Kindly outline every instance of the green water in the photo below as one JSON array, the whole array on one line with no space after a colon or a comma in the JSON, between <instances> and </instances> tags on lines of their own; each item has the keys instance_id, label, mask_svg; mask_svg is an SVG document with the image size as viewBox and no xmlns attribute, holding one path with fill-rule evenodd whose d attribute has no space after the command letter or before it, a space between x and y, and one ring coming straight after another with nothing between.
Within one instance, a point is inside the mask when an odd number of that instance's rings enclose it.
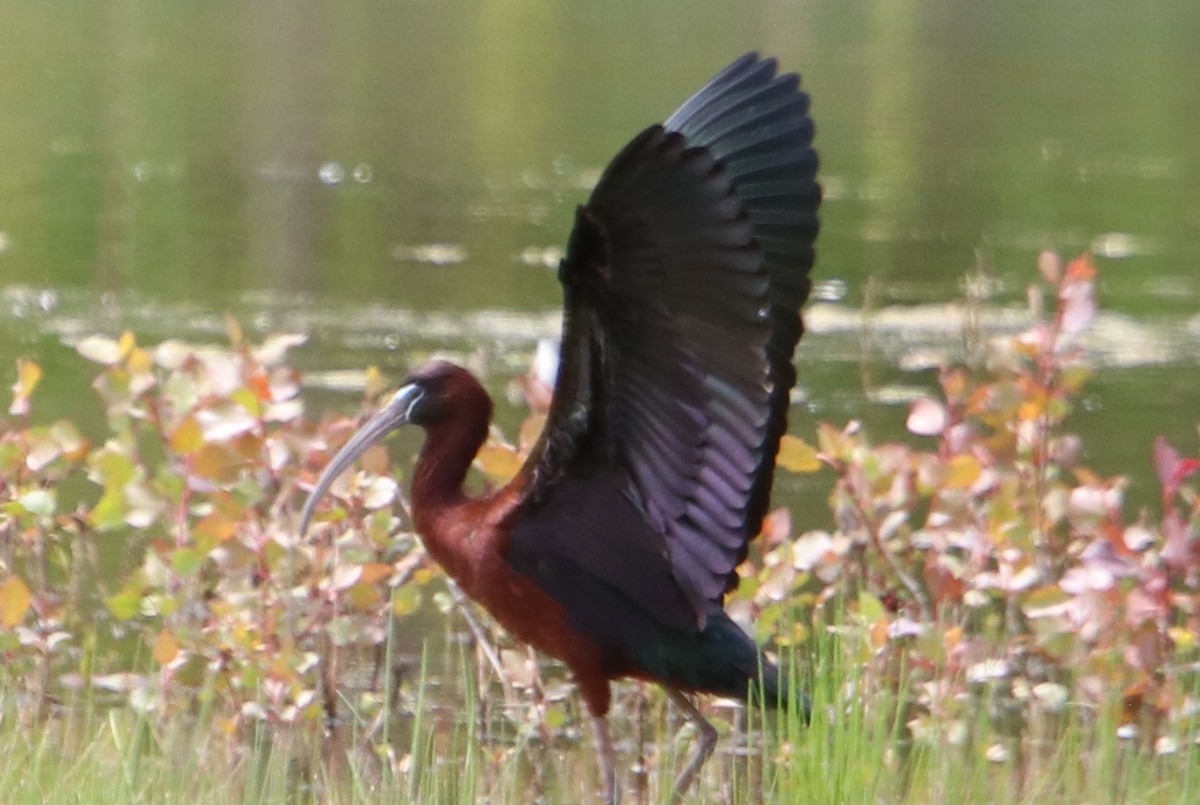
<instances>
[{"instance_id":1,"label":"green water","mask_svg":"<svg viewBox=\"0 0 1200 805\"><path fill-rule=\"evenodd\" d=\"M662 119L710 75L744 50L760 49L800 72L813 95L826 194L818 271L827 305L815 311L799 359L806 404L796 407L793 430L805 436L819 419L863 418L884 435L901 432L907 395L934 384L930 369L901 369L914 354L953 352L960 340L937 305L960 298L964 276L981 270L989 279L989 309L1020 306L1040 249L1098 250L1104 278L1095 358L1105 367L1074 423L1091 447L1087 460L1104 473L1134 472L1134 500L1150 502L1148 444L1160 432L1195 453L1200 343L1200 47L1200 6L1188 0L1139 3L1012 1L620 2L433 0L309 3L250 0L0 2L0 357L0 382L11 383L12 355L32 355L48 368L40 409L45 417L77 413L89 368L62 342L80 334L134 329L145 343L164 338L221 339L228 310L252 333L291 329L311 335L297 359L312 375L375 363L397 379L412 361L433 350L472 359L496 392L527 364L537 339L555 335L559 289L541 257L564 243L573 210L609 157L646 124ZM829 479L783 480L780 499L797 505L800 525L828 523L822 502ZM863 344L860 312L864 306L905 315ZM313 382L313 406L357 406L358 394L340 396Z\"/></svg>"}]
</instances>

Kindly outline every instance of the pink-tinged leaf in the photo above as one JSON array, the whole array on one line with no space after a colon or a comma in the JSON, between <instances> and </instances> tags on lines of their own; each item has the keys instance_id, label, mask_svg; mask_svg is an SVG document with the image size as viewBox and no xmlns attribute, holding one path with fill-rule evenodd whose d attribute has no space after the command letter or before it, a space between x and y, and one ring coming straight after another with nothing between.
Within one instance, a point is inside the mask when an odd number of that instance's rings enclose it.
<instances>
[{"instance_id":1,"label":"pink-tinged leaf","mask_svg":"<svg viewBox=\"0 0 1200 805\"><path fill-rule=\"evenodd\" d=\"M1126 547L1132 552L1139 553L1146 551L1158 543L1159 536L1144 524L1138 523L1127 527L1123 534L1122 539Z\"/></svg>"},{"instance_id":2,"label":"pink-tinged leaf","mask_svg":"<svg viewBox=\"0 0 1200 805\"><path fill-rule=\"evenodd\" d=\"M300 399L290 399L268 404L265 409L263 417L266 421L283 423L297 420L303 413L303 405Z\"/></svg>"},{"instance_id":3,"label":"pink-tinged leaf","mask_svg":"<svg viewBox=\"0 0 1200 805\"><path fill-rule=\"evenodd\" d=\"M97 335L85 337L75 344L75 348L80 355L94 362L109 365L114 365L119 362L122 356L122 346L117 340Z\"/></svg>"},{"instance_id":4,"label":"pink-tinged leaf","mask_svg":"<svg viewBox=\"0 0 1200 805\"><path fill-rule=\"evenodd\" d=\"M1106 491L1103 487L1091 486L1081 486L1073 489L1069 495L1068 514L1073 517L1079 518L1100 519L1107 513L1106 496Z\"/></svg>"},{"instance_id":5,"label":"pink-tinged leaf","mask_svg":"<svg viewBox=\"0 0 1200 805\"><path fill-rule=\"evenodd\" d=\"M1148 584L1144 582L1130 590L1126 598L1125 607L1126 622L1131 627L1137 628L1142 624L1148 622L1165 625L1170 622L1171 610L1168 599L1163 594L1163 580L1153 578Z\"/></svg>"},{"instance_id":6,"label":"pink-tinged leaf","mask_svg":"<svg viewBox=\"0 0 1200 805\"><path fill-rule=\"evenodd\" d=\"M1078 557L1082 566L1089 569L1103 567L1116 576L1123 577L1135 574L1135 567L1134 560L1126 553L1120 550L1117 544L1106 538L1101 538L1093 541L1085 546Z\"/></svg>"},{"instance_id":7,"label":"pink-tinged leaf","mask_svg":"<svg viewBox=\"0 0 1200 805\"><path fill-rule=\"evenodd\" d=\"M1192 563L1192 554L1193 530L1184 519L1178 510L1171 510L1163 517L1162 528L1165 538L1164 545L1160 555L1162 559L1169 566L1176 569L1185 570L1189 568Z\"/></svg>"},{"instance_id":8,"label":"pink-tinged leaf","mask_svg":"<svg viewBox=\"0 0 1200 805\"><path fill-rule=\"evenodd\" d=\"M1116 576L1109 568L1101 566L1093 567L1073 567L1066 572L1059 583L1063 590L1073 595L1078 595L1090 591L1103 591L1111 589L1116 584Z\"/></svg>"},{"instance_id":9,"label":"pink-tinged leaf","mask_svg":"<svg viewBox=\"0 0 1200 805\"><path fill-rule=\"evenodd\" d=\"M832 536L828 532L820 531L806 532L792 543L792 564L795 569L802 570L809 570L823 562L826 557L835 550Z\"/></svg>"},{"instance_id":10,"label":"pink-tinged leaf","mask_svg":"<svg viewBox=\"0 0 1200 805\"><path fill-rule=\"evenodd\" d=\"M933 436L939 435L945 430L948 420L947 412L943 405L931 399L925 398L916 401L912 406L906 422L906 426L910 432L918 435Z\"/></svg>"},{"instance_id":11,"label":"pink-tinged leaf","mask_svg":"<svg viewBox=\"0 0 1200 805\"><path fill-rule=\"evenodd\" d=\"M1180 485L1190 477L1200 471L1200 459L1183 459L1164 437L1160 436L1154 441L1153 457L1156 473L1163 486L1163 501L1168 508L1174 505L1173 500L1178 492Z\"/></svg>"},{"instance_id":12,"label":"pink-tinged leaf","mask_svg":"<svg viewBox=\"0 0 1200 805\"><path fill-rule=\"evenodd\" d=\"M30 402L28 397L20 396L15 394L8 410L9 415L17 417L28 417L30 410Z\"/></svg>"},{"instance_id":13,"label":"pink-tinged leaf","mask_svg":"<svg viewBox=\"0 0 1200 805\"><path fill-rule=\"evenodd\" d=\"M1024 591L1032 588L1042 581L1042 574L1035 565L1031 564L1020 570L1009 579L1007 586L1008 591Z\"/></svg>"},{"instance_id":14,"label":"pink-tinged leaf","mask_svg":"<svg viewBox=\"0 0 1200 805\"><path fill-rule=\"evenodd\" d=\"M284 468L291 460L291 452L289 448L288 442L280 438L268 438L265 443L269 468L274 472L278 472Z\"/></svg>"},{"instance_id":15,"label":"pink-tinged leaf","mask_svg":"<svg viewBox=\"0 0 1200 805\"><path fill-rule=\"evenodd\" d=\"M785 507L778 507L767 514L764 518L760 531L760 535L766 546L774 546L789 539L791 534L792 524L790 510Z\"/></svg>"},{"instance_id":16,"label":"pink-tinged leaf","mask_svg":"<svg viewBox=\"0 0 1200 805\"><path fill-rule=\"evenodd\" d=\"M908 618L900 617L888 625L888 637L894 640L909 637L915 637L919 636L925 632L925 626L918 622Z\"/></svg>"},{"instance_id":17,"label":"pink-tinged leaf","mask_svg":"<svg viewBox=\"0 0 1200 805\"><path fill-rule=\"evenodd\" d=\"M363 504L366 509L375 510L391 505L398 495L399 487L396 481L388 476L377 476L367 483L363 492Z\"/></svg>"},{"instance_id":18,"label":"pink-tinged leaf","mask_svg":"<svg viewBox=\"0 0 1200 805\"><path fill-rule=\"evenodd\" d=\"M948 427L942 434L946 448L951 454L958 454L967 452L979 436L971 425L965 422L959 422Z\"/></svg>"},{"instance_id":19,"label":"pink-tinged leaf","mask_svg":"<svg viewBox=\"0 0 1200 805\"><path fill-rule=\"evenodd\" d=\"M1062 276L1063 270L1063 261L1060 255L1056 252L1052 250L1045 250L1039 255L1037 265L1039 271L1048 283L1052 285L1057 285Z\"/></svg>"},{"instance_id":20,"label":"pink-tinged leaf","mask_svg":"<svg viewBox=\"0 0 1200 805\"><path fill-rule=\"evenodd\" d=\"M168 339L157 345L152 352L153 361L159 366L170 371L175 371L181 368L194 354L194 348L184 342L172 339Z\"/></svg>"},{"instance_id":21,"label":"pink-tinged leaf","mask_svg":"<svg viewBox=\"0 0 1200 805\"><path fill-rule=\"evenodd\" d=\"M891 512L885 517L878 530L880 539L886 542L896 536L907 523L909 516L909 512L904 509L899 509Z\"/></svg>"},{"instance_id":22,"label":"pink-tinged leaf","mask_svg":"<svg viewBox=\"0 0 1200 805\"><path fill-rule=\"evenodd\" d=\"M26 457L26 467L33 472L38 472L63 454L57 442L50 438L44 438L37 441L30 447Z\"/></svg>"},{"instance_id":23,"label":"pink-tinged leaf","mask_svg":"<svg viewBox=\"0 0 1200 805\"><path fill-rule=\"evenodd\" d=\"M269 390L268 399L278 402L293 400L298 396L300 389L298 373L285 367L277 367L269 375Z\"/></svg>"},{"instance_id":24,"label":"pink-tinged leaf","mask_svg":"<svg viewBox=\"0 0 1200 805\"><path fill-rule=\"evenodd\" d=\"M331 584L333 589L341 591L348 589L358 583L362 577L363 573L363 566L355 564L348 564L336 567L332 575Z\"/></svg>"},{"instance_id":25,"label":"pink-tinged leaf","mask_svg":"<svg viewBox=\"0 0 1200 805\"><path fill-rule=\"evenodd\" d=\"M230 403L217 406L196 412L196 419L201 428L204 441L208 443L229 441L240 435L253 431L258 428L259 422L244 406Z\"/></svg>"},{"instance_id":26,"label":"pink-tinged leaf","mask_svg":"<svg viewBox=\"0 0 1200 805\"><path fill-rule=\"evenodd\" d=\"M1012 666L1006 661L1002 659L986 659L969 666L966 672L968 681L975 684L1008 678L1012 673Z\"/></svg>"},{"instance_id":27,"label":"pink-tinged leaf","mask_svg":"<svg viewBox=\"0 0 1200 805\"><path fill-rule=\"evenodd\" d=\"M1159 436L1154 440L1153 449L1153 461L1160 484L1167 485L1174 476L1180 460L1179 454L1164 436Z\"/></svg>"},{"instance_id":28,"label":"pink-tinged leaf","mask_svg":"<svg viewBox=\"0 0 1200 805\"><path fill-rule=\"evenodd\" d=\"M1124 647L1125 660L1128 665L1146 672L1155 673L1160 671L1166 655L1167 646L1166 642L1156 623L1148 622L1138 626Z\"/></svg>"},{"instance_id":29,"label":"pink-tinged leaf","mask_svg":"<svg viewBox=\"0 0 1200 805\"><path fill-rule=\"evenodd\" d=\"M1073 434L1065 434L1052 440L1050 444L1050 458L1056 464L1065 468L1072 468L1078 465L1083 451L1082 439Z\"/></svg>"},{"instance_id":30,"label":"pink-tinged leaf","mask_svg":"<svg viewBox=\"0 0 1200 805\"><path fill-rule=\"evenodd\" d=\"M112 674L100 674L92 676L89 681L96 689L114 692L127 693L142 687L145 683L144 677L130 673L114 673Z\"/></svg>"},{"instance_id":31,"label":"pink-tinged leaf","mask_svg":"<svg viewBox=\"0 0 1200 805\"><path fill-rule=\"evenodd\" d=\"M533 363L530 370L530 376L547 388L553 388L556 382L559 366L559 345L556 340L548 339L540 339L537 346Z\"/></svg>"},{"instance_id":32,"label":"pink-tinged leaf","mask_svg":"<svg viewBox=\"0 0 1200 805\"><path fill-rule=\"evenodd\" d=\"M1045 711L1056 713L1062 711L1070 699L1071 691L1067 686L1058 683L1042 682L1033 686L1032 691L1037 702Z\"/></svg>"},{"instance_id":33,"label":"pink-tinged leaf","mask_svg":"<svg viewBox=\"0 0 1200 805\"><path fill-rule=\"evenodd\" d=\"M307 340L307 335L292 333L268 335L260 346L253 349L252 353L256 360L265 365L272 366L281 363L285 358L288 350L304 344Z\"/></svg>"},{"instance_id":34,"label":"pink-tinged leaf","mask_svg":"<svg viewBox=\"0 0 1200 805\"><path fill-rule=\"evenodd\" d=\"M1062 329L1065 333L1074 334L1085 330L1096 313L1097 307L1094 296L1094 283L1089 280L1070 280L1062 286L1059 296Z\"/></svg>"}]
</instances>

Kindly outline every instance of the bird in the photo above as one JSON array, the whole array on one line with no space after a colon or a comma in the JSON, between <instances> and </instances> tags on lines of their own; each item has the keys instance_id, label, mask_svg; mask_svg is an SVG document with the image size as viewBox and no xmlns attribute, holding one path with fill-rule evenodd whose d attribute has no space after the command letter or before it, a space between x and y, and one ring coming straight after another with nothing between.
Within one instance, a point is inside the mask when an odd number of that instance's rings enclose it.
<instances>
[{"instance_id":1,"label":"bird","mask_svg":"<svg viewBox=\"0 0 1200 805\"><path fill-rule=\"evenodd\" d=\"M717 731L687 696L706 693L783 705L794 695L778 668L724 610L724 601L768 510L776 457L797 375L792 356L804 329L800 310L810 292L821 195L809 98L796 73L780 73L776 60L750 52L731 62L666 119L635 136L605 168L585 203L579 206L558 272L564 303L557 375L543 433L510 482L474 497L463 490L467 473L489 430L494 405L481 383L464 368L438 359L415 369L336 453L315 482L301 512L300 534L306 533L320 499L365 450L405 424L420 426L426 434L412 473L410 511L414 528L429 553L462 590L516 638L565 663L592 719L605 802L619 801L615 754L608 724L612 681L626 677L658 683L698 731L695 746L674 784L681 798L717 745Z\"/></svg>"}]
</instances>

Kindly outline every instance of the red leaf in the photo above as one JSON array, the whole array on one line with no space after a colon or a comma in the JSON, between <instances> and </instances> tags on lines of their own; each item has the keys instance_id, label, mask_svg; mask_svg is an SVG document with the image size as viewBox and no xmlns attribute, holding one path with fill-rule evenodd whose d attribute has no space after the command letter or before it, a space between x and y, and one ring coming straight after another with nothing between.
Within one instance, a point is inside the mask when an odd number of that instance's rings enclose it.
<instances>
[{"instance_id":1,"label":"red leaf","mask_svg":"<svg viewBox=\"0 0 1200 805\"><path fill-rule=\"evenodd\" d=\"M1067 267L1065 279L1069 282L1090 282L1096 278L1098 271L1089 253L1084 253L1070 262Z\"/></svg>"},{"instance_id":2,"label":"red leaf","mask_svg":"<svg viewBox=\"0 0 1200 805\"><path fill-rule=\"evenodd\" d=\"M1193 475L1200 471L1200 459L1182 459L1179 454L1164 437L1160 436L1154 442L1153 457L1156 473L1163 486L1163 502L1168 509L1174 506L1173 502L1181 484Z\"/></svg>"},{"instance_id":3,"label":"red leaf","mask_svg":"<svg viewBox=\"0 0 1200 805\"><path fill-rule=\"evenodd\" d=\"M1175 473L1172 479L1178 485L1194 474L1200 471L1200 460L1194 459L1184 459L1177 465Z\"/></svg>"}]
</instances>

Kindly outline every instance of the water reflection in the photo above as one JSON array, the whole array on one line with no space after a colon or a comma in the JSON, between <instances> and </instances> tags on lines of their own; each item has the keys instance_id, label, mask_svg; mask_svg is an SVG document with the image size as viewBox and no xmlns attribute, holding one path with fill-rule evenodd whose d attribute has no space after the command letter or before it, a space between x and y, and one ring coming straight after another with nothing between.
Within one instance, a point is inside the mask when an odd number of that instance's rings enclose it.
<instances>
[{"instance_id":1,"label":"water reflection","mask_svg":"<svg viewBox=\"0 0 1200 805\"><path fill-rule=\"evenodd\" d=\"M864 418L889 435L901 432L903 401L933 384L936 365L963 352L964 328L1009 330L1023 325L1024 296L1037 253L1046 247L1102 255L1102 313L1087 343L1103 370L1094 396L1105 402L1079 414L1120 473L1142 467L1153 429L1191 435L1200 387L1178 380L1195 373L1200 310L1200 94L1179 76L1200 75L1200 5L1183 0L1138 4L749 2L667 0L637 7L605 0L558 9L471 0L333 6L311 15L291 15L278 0L194 4L166 11L148 0L99 5L73 1L9 14L0 151L9 157L0 180L0 355L35 354L54 375L80 371L58 341L131 329L142 339L224 339L227 311L257 332L294 331L312 335L300 358L315 379L373 364L398 377L412 359L438 350L479 357L495 383L526 368L538 341L557 336L559 291L553 275L574 212L609 157L634 133L672 110L680 95L743 49L765 49L802 74L814 97L826 197L810 332L800 350L802 392L794 427L809 428L815 416ZM76 406L82 374L43 390L48 413Z\"/></svg>"}]
</instances>

